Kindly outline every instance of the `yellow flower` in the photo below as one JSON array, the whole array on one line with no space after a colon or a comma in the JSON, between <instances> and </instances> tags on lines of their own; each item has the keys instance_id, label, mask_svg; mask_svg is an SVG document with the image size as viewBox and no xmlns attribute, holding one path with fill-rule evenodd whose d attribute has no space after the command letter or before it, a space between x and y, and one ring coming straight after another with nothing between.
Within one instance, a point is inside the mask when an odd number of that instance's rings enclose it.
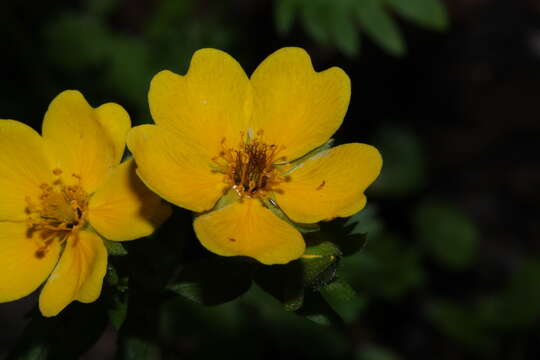
<instances>
[{"instance_id":1,"label":"yellow flower","mask_svg":"<svg viewBox=\"0 0 540 360\"><path fill-rule=\"evenodd\" d=\"M188 73L183 76L164 70L152 79L149 94L150 110L156 125L144 125L133 128L128 135L128 146L136 160L138 174L148 187L170 202L193 211L203 213L194 220L194 227L197 237L208 250L223 256L250 256L265 264L286 263L302 256L306 247L300 232L288 222L313 223L338 217L350 216L363 208L366 201L363 193L379 174L382 164L380 153L372 146L356 143L343 145L323 151L299 163L294 161L327 142L341 124L349 103L351 82L345 72L335 66L319 73L314 71L308 54L300 48L282 48L261 63L249 79L234 58L219 50L202 48L193 55ZM278 208L288 219L276 215ZM217 201L225 194L225 201Z\"/></svg>"},{"instance_id":2,"label":"yellow flower","mask_svg":"<svg viewBox=\"0 0 540 360\"><path fill-rule=\"evenodd\" d=\"M151 234L159 224L168 217L171 209L137 179L132 159L120 164L125 146L125 136L131 125L129 116L120 105L109 103L93 109L78 91L64 91L51 102L44 119L41 136L25 124L12 120L0 120L0 302L13 301L30 294L46 281L39 298L39 307L43 316L55 316L71 302L75 300L86 303L95 301L99 297L107 265L107 252L102 237L114 241L130 240Z\"/></svg>"}]
</instances>

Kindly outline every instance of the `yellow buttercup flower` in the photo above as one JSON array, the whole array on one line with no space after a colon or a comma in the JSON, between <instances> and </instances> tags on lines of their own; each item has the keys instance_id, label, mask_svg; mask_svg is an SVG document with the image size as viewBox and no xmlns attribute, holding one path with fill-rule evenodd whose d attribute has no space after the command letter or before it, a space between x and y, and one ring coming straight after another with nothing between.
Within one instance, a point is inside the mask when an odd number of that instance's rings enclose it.
<instances>
[{"instance_id":1,"label":"yellow buttercup flower","mask_svg":"<svg viewBox=\"0 0 540 360\"><path fill-rule=\"evenodd\" d=\"M313 156L305 156L310 151L325 144L342 123L350 99L350 81L345 72L336 67L315 73L307 52L298 48L282 48L261 63L249 79L234 58L219 50L202 48L193 55L188 73L184 77L168 71L159 72L152 80L149 92L150 110L156 125L144 125L133 128L128 135L128 146L136 160L138 174L148 187L170 202L201 214L194 220L194 229L199 240L210 251L223 256L250 256L265 264L286 263L302 256L306 247L300 232L289 222L313 223L338 217L350 216L363 208L366 201L364 191L378 176L383 162L379 153L373 146L355 143L342 145L320 152Z\"/></svg>"},{"instance_id":2,"label":"yellow buttercup flower","mask_svg":"<svg viewBox=\"0 0 540 360\"><path fill-rule=\"evenodd\" d=\"M64 91L54 99L45 115L41 136L27 125L13 120L0 120L0 302L13 301L28 295L46 281L39 298L39 307L43 316L55 316L72 301L93 302L99 297L107 265L107 251L102 238L115 241L130 240L151 234L159 224L169 216L170 208L142 184L136 175L133 160L120 163L125 147L125 137L131 125L129 116L120 105L109 103L93 109L78 91Z\"/></svg>"}]
</instances>

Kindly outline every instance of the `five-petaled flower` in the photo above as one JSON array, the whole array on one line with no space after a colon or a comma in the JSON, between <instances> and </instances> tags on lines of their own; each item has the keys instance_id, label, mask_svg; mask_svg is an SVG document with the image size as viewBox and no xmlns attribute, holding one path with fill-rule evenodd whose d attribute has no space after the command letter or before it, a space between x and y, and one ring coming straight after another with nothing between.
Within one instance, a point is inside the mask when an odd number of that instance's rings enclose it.
<instances>
[{"instance_id":1,"label":"five-petaled flower","mask_svg":"<svg viewBox=\"0 0 540 360\"><path fill-rule=\"evenodd\" d=\"M350 81L345 72L336 67L315 73L307 52L299 48L282 48L261 63L249 79L234 58L219 50L203 48L194 54L187 74L182 76L166 70L159 73L152 80L149 92L150 110L156 125L144 125L133 128L128 135L128 146L136 160L137 172L146 185L169 202L201 214L193 221L196 235L204 246L214 253L225 256L250 256L265 264L286 263L301 256L306 248L300 232L289 222L313 223L338 217L347 217L361 210L367 202L363 192L378 177L383 160L375 147L357 143L341 145L310 156L305 155L326 143L342 123L350 98Z\"/></svg>"},{"instance_id":2,"label":"five-petaled flower","mask_svg":"<svg viewBox=\"0 0 540 360\"><path fill-rule=\"evenodd\" d=\"M12 301L28 295L46 281L39 298L39 307L43 316L55 316L72 301L93 302L99 297L107 265L107 252L102 237L114 241L130 240L151 234L169 215L170 209L161 199L145 187L136 175L133 160L120 163L125 147L125 137L131 125L129 116L120 105L109 103L93 109L78 91L64 91L54 99L45 115L41 136L25 124L12 120L0 120L0 302Z\"/></svg>"}]
</instances>

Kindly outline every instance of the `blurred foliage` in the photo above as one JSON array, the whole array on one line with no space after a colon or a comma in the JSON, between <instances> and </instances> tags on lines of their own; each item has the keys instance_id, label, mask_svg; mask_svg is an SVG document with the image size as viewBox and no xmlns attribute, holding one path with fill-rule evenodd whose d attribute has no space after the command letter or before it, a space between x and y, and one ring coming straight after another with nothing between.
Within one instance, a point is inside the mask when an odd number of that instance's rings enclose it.
<instances>
[{"instance_id":1,"label":"blurred foliage","mask_svg":"<svg viewBox=\"0 0 540 360\"><path fill-rule=\"evenodd\" d=\"M403 56L406 52L406 46L396 21L394 21L393 13L417 25L431 30L442 31L447 29L449 20L445 7L440 0L295 0L276 0L274 4L275 26L282 35L288 34L292 28L296 17L300 17L301 23L306 32L313 40L322 45L333 46L346 55L351 57L358 56L360 49L360 32L364 33L374 42L387 52L395 56Z\"/></svg>"},{"instance_id":2,"label":"blurred foliage","mask_svg":"<svg viewBox=\"0 0 540 360\"><path fill-rule=\"evenodd\" d=\"M193 234L191 214L178 208L169 222L153 237L123 244L108 242L110 262L102 297L94 305L72 304L55 319L43 319L36 310L28 314L28 324L7 359L74 359L89 350L109 324L117 331L117 359L163 359L224 357L389 360L420 357L430 347L434 353L459 349L457 358L494 359L509 345L501 340L511 338L517 349L540 319L540 263L534 254L511 263L505 277L494 271L486 275L478 269L486 264L484 241L473 218L446 194L428 189L431 179L428 150L414 128L395 118L378 122L372 138L360 140L375 145L383 154L384 166L381 176L368 192L368 207L350 218L321 223L319 228L299 226L309 246L304 257L287 265L264 266L247 258L222 258L204 251ZM162 68L184 73L193 52L202 47L217 47L249 60L259 55L247 43L249 35L227 11L230 3L162 0L127 26L118 15L128 3L117 0L90 0L48 15L34 35L43 50L36 56L42 64L30 77L40 86L36 93L58 92L58 87L80 84L97 98L106 99L113 93L130 111L134 125L150 121L146 98L150 78ZM390 55L398 57L407 53L402 29L409 23L429 30L444 31L450 22L441 0L275 0L271 2L276 30L287 42L298 27L318 46L336 49L347 57L359 56L364 36ZM527 353L516 351L513 358L520 359ZM25 55L28 70L34 63ZM19 110L27 100L25 91ZM12 86L13 92L24 91Z\"/></svg>"}]
</instances>

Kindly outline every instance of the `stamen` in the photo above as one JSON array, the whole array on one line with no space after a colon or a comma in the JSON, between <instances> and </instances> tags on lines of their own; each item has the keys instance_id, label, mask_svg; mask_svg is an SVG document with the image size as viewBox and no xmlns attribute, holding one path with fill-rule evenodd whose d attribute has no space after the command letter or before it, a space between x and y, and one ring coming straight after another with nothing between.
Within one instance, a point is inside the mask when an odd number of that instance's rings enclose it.
<instances>
[{"instance_id":1,"label":"stamen","mask_svg":"<svg viewBox=\"0 0 540 360\"><path fill-rule=\"evenodd\" d=\"M268 144L263 141L263 134L262 130L257 131L256 136L253 136L253 130L249 129L247 133L241 132L240 135L241 140L236 148L227 148L225 137L221 141L221 149L218 155L212 159L214 163L213 170L225 174L224 181L234 189L240 197L265 197L268 192L278 190L274 187L285 180L275 166L276 162L283 161L286 157L277 155L285 149L274 144Z\"/></svg>"},{"instance_id":2,"label":"stamen","mask_svg":"<svg viewBox=\"0 0 540 360\"><path fill-rule=\"evenodd\" d=\"M61 243L65 242L68 237L72 235L76 236L79 230L85 225L86 219L86 211L88 204L88 196L80 184L80 176L72 174L73 178L77 180L74 185L65 185L61 178L55 179L51 185L44 183L40 185L41 193L37 199L35 200L30 197L26 197L27 206L25 210L28 215L27 221L29 238L35 233L40 233L36 238L39 246L35 254L36 258L42 258L46 255L49 245L56 239ZM61 169L57 168L53 170L53 175L60 176L62 173Z\"/></svg>"}]
</instances>

